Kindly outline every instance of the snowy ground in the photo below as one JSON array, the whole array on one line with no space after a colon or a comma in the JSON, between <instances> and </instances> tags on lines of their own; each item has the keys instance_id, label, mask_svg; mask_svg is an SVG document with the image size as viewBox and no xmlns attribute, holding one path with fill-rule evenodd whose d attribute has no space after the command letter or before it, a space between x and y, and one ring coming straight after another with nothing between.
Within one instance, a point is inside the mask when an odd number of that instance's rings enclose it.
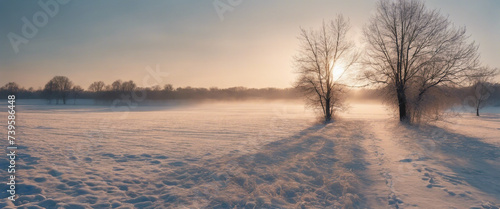
<instances>
[{"instance_id":1,"label":"snowy ground","mask_svg":"<svg viewBox=\"0 0 500 209\"><path fill-rule=\"evenodd\" d=\"M459 115L447 118L443 121L417 127L402 125L393 120L378 118L366 119L355 114L345 115L346 119L362 120L358 122L368 131L364 135L366 139L362 143L366 152L365 159L367 164L366 171L361 173L360 177L366 180L364 196L367 204L373 208L387 208L387 203L395 208L498 208L500 197L500 164L498 160L500 156L500 114L486 114L479 118L469 113L464 113Z\"/></svg>"},{"instance_id":2,"label":"snowy ground","mask_svg":"<svg viewBox=\"0 0 500 209\"><path fill-rule=\"evenodd\" d=\"M29 208L273 208L497 208L500 201L500 115L495 108L479 118L468 113L448 118L443 121L419 127L400 125L383 106L376 104L355 104L335 122L325 125L316 123L315 116L300 103L273 102L255 103L212 103L162 107L154 106L133 108L129 111L114 112L108 106L87 106L23 105L18 101L18 119L19 145L18 192L21 196L14 205ZM0 207L14 207L3 192ZM8 162L1 158L0 166L6 168ZM7 177L5 169L1 168L0 175ZM7 118L3 110L0 118Z\"/></svg>"}]
</instances>

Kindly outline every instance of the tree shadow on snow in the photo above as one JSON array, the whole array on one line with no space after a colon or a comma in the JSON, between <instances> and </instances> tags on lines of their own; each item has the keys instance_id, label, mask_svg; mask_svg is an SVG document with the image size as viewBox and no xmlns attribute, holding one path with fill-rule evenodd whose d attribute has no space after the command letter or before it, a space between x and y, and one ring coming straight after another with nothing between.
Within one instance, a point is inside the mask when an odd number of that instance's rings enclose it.
<instances>
[{"instance_id":1,"label":"tree shadow on snow","mask_svg":"<svg viewBox=\"0 0 500 209\"><path fill-rule=\"evenodd\" d=\"M165 175L163 182L168 185L168 194L163 195L168 206L181 206L211 208L341 208L359 208L362 203L362 197L358 196L360 181L356 171L364 170L366 163L362 161L364 152L357 143L363 136L352 131L342 131L350 125L336 124L323 124L310 127L290 137L264 145L255 153L237 156L228 156L212 161L208 161L198 166L186 166Z\"/></svg>"},{"instance_id":2,"label":"tree shadow on snow","mask_svg":"<svg viewBox=\"0 0 500 209\"><path fill-rule=\"evenodd\" d=\"M421 136L420 141L427 141L427 143L420 143L424 149L426 156L437 156L437 159L441 159L439 163L451 169L456 175L445 174L437 172L443 179L453 184L462 184L466 183L482 191L495 197L500 200L500 165L498 162L500 155L500 149L494 145L483 142L479 139L451 132L445 129L431 125L424 128L418 128L418 135Z\"/></svg>"}]
</instances>

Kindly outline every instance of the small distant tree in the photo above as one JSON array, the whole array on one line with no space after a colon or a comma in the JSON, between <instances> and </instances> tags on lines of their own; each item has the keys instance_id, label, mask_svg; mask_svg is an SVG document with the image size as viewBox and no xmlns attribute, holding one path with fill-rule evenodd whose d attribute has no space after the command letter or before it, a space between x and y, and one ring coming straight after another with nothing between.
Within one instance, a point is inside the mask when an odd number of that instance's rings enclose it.
<instances>
[{"instance_id":1,"label":"small distant tree","mask_svg":"<svg viewBox=\"0 0 500 209\"><path fill-rule=\"evenodd\" d=\"M64 105L65 103L66 105L66 101L71 91L73 84L67 77L63 76L56 76L50 80L45 86L45 87L44 91L47 96L49 100L50 101L54 96L56 99L56 103L58 103L59 99L62 99Z\"/></svg>"},{"instance_id":2,"label":"small distant tree","mask_svg":"<svg viewBox=\"0 0 500 209\"><path fill-rule=\"evenodd\" d=\"M76 104L76 100L78 97L84 90L84 89L77 85L73 87L71 91L71 93L73 97L74 104Z\"/></svg>"},{"instance_id":3,"label":"small distant tree","mask_svg":"<svg viewBox=\"0 0 500 209\"><path fill-rule=\"evenodd\" d=\"M17 83L13 82L10 82L3 86L5 87L1 88L6 91L10 96L10 94L14 94L18 93L20 89L21 89Z\"/></svg>"},{"instance_id":4,"label":"small distant tree","mask_svg":"<svg viewBox=\"0 0 500 209\"><path fill-rule=\"evenodd\" d=\"M111 85L111 89L114 91L120 91L122 88L122 82L121 80L118 80L114 81Z\"/></svg>"},{"instance_id":5,"label":"small distant tree","mask_svg":"<svg viewBox=\"0 0 500 209\"><path fill-rule=\"evenodd\" d=\"M172 84L166 84L163 89L165 89L163 90L169 92L174 91L174 88Z\"/></svg>"},{"instance_id":6,"label":"small distant tree","mask_svg":"<svg viewBox=\"0 0 500 209\"><path fill-rule=\"evenodd\" d=\"M307 30L301 29L300 40L300 48L299 55L295 58L296 70L298 74L298 78L295 83L295 87L302 92L309 105L316 109L320 109L326 122L331 120L334 115L335 111L342 107L343 103L342 97L345 92L345 85L339 82L334 76L336 74L341 76L343 72L348 71L357 60L359 55L355 50L355 45L348 38L347 34L350 27L349 21L343 18L340 14L336 19L328 23L323 22L322 26L317 30ZM335 71L344 71L339 73Z\"/></svg>"},{"instance_id":7,"label":"small distant tree","mask_svg":"<svg viewBox=\"0 0 500 209\"><path fill-rule=\"evenodd\" d=\"M136 85L131 79L130 81L124 82L121 84L121 91L124 92L130 92L135 90L136 86Z\"/></svg>"},{"instance_id":8,"label":"small distant tree","mask_svg":"<svg viewBox=\"0 0 500 209\"><path fill-rule=\"evenodd\" d=\"M100 92L104 90L105 84L103 81L95 81L97 82L93 82L89 87L88 90L94 92Z\"/></svg>"},{"instance_id":9,"label":"small distant tree","mask_svg":"<svg viewBox=\"0 0 500 209\"><path fill-rule=\"evenodd\" d=\"M492 69L487 67L484 67L477 70L474 74L470 76L472 83L470 90L469 97L467 97L467 105L468 105L474 108L476 112L476 116L480 116L479 110L483 108L489 104L488 100L495 90L491 81L499 73L497 68Z\"/></svg>"},{"instance_id":10,"label":"small distant tree","mask_svg":"<svg viewBox=\"0 0 500 209\"><path fill-rule=\"evenodd\" d=\"M58 103L58 98L57 100L55 93L56 95L56 87L55 83L51 80L44 86L44 88L42 92L43 97L49 101L50 104L52 100L52 99L56 98L56 103Z\"/></svg>"},{"instance_id":11,"label":"small distant tree","mask_svg":"<svg viewBox=\"0 0 500 209\"><path fill-rule=\"evenodd\" d=\"M151 90L154 91L161 91L161 86L159 85L155 85L151 87Z\"/></svg>"}]
</instances>

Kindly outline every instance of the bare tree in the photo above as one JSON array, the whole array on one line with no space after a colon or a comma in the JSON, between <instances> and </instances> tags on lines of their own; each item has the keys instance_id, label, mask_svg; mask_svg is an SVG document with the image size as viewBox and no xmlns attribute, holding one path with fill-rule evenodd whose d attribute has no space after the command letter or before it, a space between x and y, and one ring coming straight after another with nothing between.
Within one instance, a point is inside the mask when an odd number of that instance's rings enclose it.
<instances>
[{"instance_id":1,"label":"bare tree","mask_svg":"<svg viewBox=\"0 0 500 209\"><path fill-rule=\"evenodd\" d=\"M114 92L115 91L119 91L121 90L122 82L121 80L117 80L115 81L111 84L111 87Z\"/></svg>"},{"instance_id":2,"label":"bare tree","mask_svg":"<svg viewBox=\"0 0 500 209\"><path fill-rule=\"evenodd\" d=\"M95 81L97 82L93 82L89 87L88 90L94 92L100 92L104 90L105 84L103 81Z\"/></svg>"},{"instance_id":3,"label":"bare tree","mask_svg":"<svg viewBox=\"0 0 500 209\"><path fill-rule=\"evenodd\" d=\"M173 85L171 84L165 84L163 90L169 92L173 91L174 89Z\"/></svg>"},{"instance_id":4,"label":"bare tree","mask_svg":"<svg viewBox=\"0 0 500 209\"><path fill-rule=\"evenodd\" d=\"M382 0L378 2L376 14L372 18L364 30L364 36L367 42L366 58L365 62L368 68L364 75L373 82L386 85L394 97L399 110L399 121L411 121L415 112L421 112L422 102L430 89L445 85L456 84L466 80L471 71L477 70L478 63L478 46L473 42L468 42L465 27L455 28L448 19L440 14L438 10L427 9L421 0Z\"/></svg>"},{"instance_id":5,"label":"bare tree","mask_svg":"<svg viewBox=\"0 0 500 209\"><path fill-rule=\"evenodd\" d=\"M296 69L299 76L294 86L302 92L310 106L321 110L325 121L330 121L334 115L335 111L341 107L343 102L342 96L345 91L345 85L337 81L346 70L347 72L357 60L359 55L355 50L355 46L352 42L348 40L347 33L350 28L349 21L343 18L340 14L336 19L328 23L324 22L319 30L306 30L302 29L299 38L301 44L299 54L295 58Z\"/></svg>"},{"instance_id":6,"label":"bare tree","mask_svg":"<svg viewBox=\"0 0 500 209\"><path fill-rule=\"evenodd\" d=\"M83 88L82 88L78 85L77 85L73 87L71 91L71 93L73 97L74 105L76 104L76 100L79 95L84 91Z\"/></svg>"},{"instance_id":7,"label":"bare tree","mask_svg":"<svg viewBox=\"0 0 500 209\"><path fill-rule=\"evenodd\" d=\"M479 110L488 105L488 100L493 92L494 92L494 88L490 82L499 72L497 68L482 67L472 75L470 77L472 82L472 86L470 88L470 96L466 100L468 105L472 107L476 110L476 116L480 116Z\"/></svg>"},{"instance_id":8,"label":"bare tree","mask_svg":"<svg viewBox=\"0 0 500 209\"><path fill-rule=\"evenodd\" d=\"M51 79L45 86L42 93L45 98L51 103L52 99L57 95L55 95L57 90L56 91L56 86L54 82ZM56 96L56 103L58 103L58 100Z\"/></svg>"},{"instance_id":9,"label":"bare tree","mask_svg":"<svg viewBox=\"0 0 500 209\"><path fill-rule=\"evenodd\" d=\"M162 90L160 85L155 85L151 87L151 90L154 91L161 91Z\"/></svg>"},{"instance_id":10,"label":"bare tree","mask_svg":"<svg viewBox=\"0 0 500 209\"><path fill-rule=\"evenodd\" d=\"M130 81L124 82L122 83L121 88L122 92L129 92L135 90L136 86L136 85L131 79Z\"/></svg>"},{"instance_id":11,"label":"bare tree","mask_svg":"<svg viewBox=\"0 0 500 209\"><path fill-rule=\"evenodd\" d=\"M8 94L16 94L18 91L22 89L23 88L20 88L18 84L14 82L10 82L8 83L2 87L2 89L7 91Z\"/></svg>"},{"instance_id":12,"label":"bare tree","mask_svg":"<svg viewBox=\"0 0 500 209\"><path fill-rule=\"evenodd\" d=\"M50 80L45 86L45 90L44 90L48 95L49 100L53 97L51 96L56 96L56 103L58 103L59 98L63 100L63 104L66 104L66 100L72 88L73 84L67 77L63 76L56 76Z\"/></svg>"}]
</instances>

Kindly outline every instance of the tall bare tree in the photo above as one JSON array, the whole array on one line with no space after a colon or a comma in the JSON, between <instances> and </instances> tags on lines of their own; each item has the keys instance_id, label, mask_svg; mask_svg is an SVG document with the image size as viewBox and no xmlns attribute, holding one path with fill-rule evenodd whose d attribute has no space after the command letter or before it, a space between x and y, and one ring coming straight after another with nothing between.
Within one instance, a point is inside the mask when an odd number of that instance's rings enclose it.
<instances>
[{"instance_id":1,"label":"tall bare tree","mask_svg":"<svg viewBox=\"0 0 500 209\"><path fill-rule=\"evenodd\" d=\"M367 42L366 58L367 70L364 75L373 82L385 84L394 96L399 110L399 121L411 121L410 115L420 111L421 103L430 90L441 85L456 84L466 80L471 71L477 70L478 63L478 46L473 42L469 42L465 27L456 28L446 17L441 15L438 10L427 9L424 3L419 0L382 0L378 2L376 14L372 17L369 23L364 29L364 36Z\"/></svg>"},{"instance_id":2,"label":"tall bare tree","mask_svg":"<svg viewBox=\"0 0 500 209\"><path fill-rule=\"evenodd\" d=\"M313 107L321 110L325 121L330 121L334 115L335 111L343 104L342 95L345 91L344 84L337 81L345 71L348 71L357 60L360 54L355 51L355 45L348 39L347 34L350 28L349 21L339 14L336 19L328 23L323 22L322 26L317 30L308 30L302 29L299 38L301 44L299 54L295 58L296 70L299 75L295 85L304 95L309 105ZM338 75L336 79L333 75Z\"/></svg>"}]
</instances>

